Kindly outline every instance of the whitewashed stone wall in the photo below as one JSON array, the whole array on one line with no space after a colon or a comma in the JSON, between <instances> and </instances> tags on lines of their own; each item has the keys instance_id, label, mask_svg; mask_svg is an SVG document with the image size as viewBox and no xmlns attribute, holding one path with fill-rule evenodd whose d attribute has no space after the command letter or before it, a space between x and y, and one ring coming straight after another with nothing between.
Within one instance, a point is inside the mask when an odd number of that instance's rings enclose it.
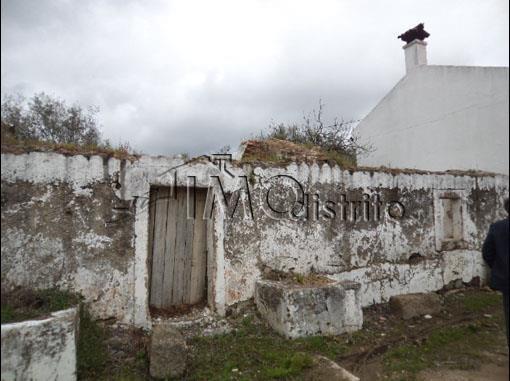
<instances>
[{"instance_id":1,"label":"whitewashed stone wall","mask_svg":"<svg viewBox=\"0 0 510 381\"><path fill-rule=\"evenodd\" d=\"M211 188L219 200L223 197L214 176L218 176L226 193L234 193L245 186L249 187L253 214L248 211L246 192L241 192L241 202L232 217L220 203L214 210L208 229L208 303L217 313L223 314L228 306L253 297L255 284L268 270L323 273L336 280L352 280L361 283L360 296L364 305L385 300L395 294L439 289L453 279L468 281L477 276L485 278L485 269L479 252L484 235L490 223L503 216L503 199L508 193L508 177L500 175L477 175L465 172L439 173L371 170L349 171L327 165L291 164L282 168L263 165L228 166L229 174L206 159L199 159L184 165L180 158L142 157L133 162L95 156L89 157L36 152L27 154L2 154L2 280L10 283L39 287L55 285L81 292L97 318L116 318L121 322L149 328L151 323L148 308L149 277L148 264L149 186L185 186L190 176L195 176L197 187ZM457 246L443 252L437 248L437 191L456 192L461 202L462 237ZM292 184L274 184L274 175L292 176L310 196L310 216L318 197L319 218L300 219L276 218L265 204L267 193L284 207L293 191ZM328 213L324 201L338 201L342 193L352 200L363 201L364 194L379 195L383 205L380 221L355 222L325 217ZM400 202L406 211L401 218L393 218L388 213L390 202ZM416 263L409 259L414 255L419 257Z\"/></svg>"},{"instance_id":2,"label":"whitewashed stone wall","mask_svg":"<svg viewBox=\"0 0 510 381\"><path fill-rule=\"evenodd\" d=\"M146 303L147 291L146 247L141 248L135 241L146 242L148 214L144 214L147 208L140 207L148 197L150 184L158 173L181 163L181 159L144 157L134 162L96 156L66 156L61 154L34 152L20 155L2 154L1 176L2 180L2 281L14 285L42 288L56 286L82 293L94 316L101 319L115 318L122 322L146 326L148 316Z\"/></svg>"},{"instance_id":3,"label":"whitewashed stone wall","mask_svg":"<svg viewBox=\"0 0 510 381\"><path fill-rule=\"evenodd\" d=\"M508 177L500 175L476 175L463 172L449 173L435 173L404 171L387 172L374 170L348 171L326 165L292 164L284 168L255 168L256 179L251 196L260 212L270 184L266 180L276 175L289 174L303 185L305 191L321 200L319 207L322 213L319 218L306 221L272 218L266 213L258 213L253 220L237 218L225 221L225 245L226 303L230 304L253 296L255 282L268 270L289 271L304 273L315 271L337 280L349 280L361 283L360 293L363 306L388 300L391 295L438 290L453 280L459 279L468 282L477 277L483 282L487 275L480 251L489 224L505 216L503 201L508 194ZM326 218L325 200L337 200L342 193L352 200L363 200L363 194L379 194L385 210L378 222L355 222ZM442 192L456 193L461 203L460 224L463 231L457 246L443 250L438 247L437 237L442 229L440 222L441 211L437 204L437 195ZM390 218L387 207L397 200L406 209L403 218Z\"/></svg>"}]
</instances>

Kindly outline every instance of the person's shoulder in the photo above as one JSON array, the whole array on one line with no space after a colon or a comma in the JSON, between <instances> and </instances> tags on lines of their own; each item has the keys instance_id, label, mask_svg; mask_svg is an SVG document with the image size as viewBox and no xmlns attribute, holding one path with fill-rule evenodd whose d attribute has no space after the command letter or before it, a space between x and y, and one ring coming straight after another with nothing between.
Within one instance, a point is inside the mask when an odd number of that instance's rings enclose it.
<instances>
[{"instance_id":1,"label":"person's shoulder","mask_svg":"<svg viewBox=\"0 0 510 381\"><path fill-rule=\"evenodd\" d=\"M498 230L504 230L502 229L508 230L509 226L509 219L507 216L507 218L500 220L496 222L491 225L491 229Z\"/></svg>"}]
</instances>

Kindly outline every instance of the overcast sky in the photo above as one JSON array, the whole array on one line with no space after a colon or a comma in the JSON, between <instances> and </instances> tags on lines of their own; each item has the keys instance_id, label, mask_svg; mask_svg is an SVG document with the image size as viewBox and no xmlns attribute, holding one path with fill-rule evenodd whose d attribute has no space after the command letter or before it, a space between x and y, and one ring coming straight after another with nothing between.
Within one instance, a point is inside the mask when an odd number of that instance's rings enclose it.
<instances>
[{"instance_id":1,"label":"overcast sky","mask_svg":"<svg viewBox=\"0 0 510 381\"><path fill-rule=\"evenodd\" d=\"M206 153L228 144L235 148L239 141L265 128L271 121L296 122L323 99L327 118L359 119L366 115L404 74L404 55L397 35L422 21L431 35L428 41L429 64L508 66L509 44L508 0L449 1L445 0L427 1L322 0L308 1L289 0L139 1L2 0L1 63L2 94L21 93L28 96L41 91L60 97L71 103L99 106L103 134L115 143L127 140L137 149L149 154Z\"/></svg>"}]
</instances>

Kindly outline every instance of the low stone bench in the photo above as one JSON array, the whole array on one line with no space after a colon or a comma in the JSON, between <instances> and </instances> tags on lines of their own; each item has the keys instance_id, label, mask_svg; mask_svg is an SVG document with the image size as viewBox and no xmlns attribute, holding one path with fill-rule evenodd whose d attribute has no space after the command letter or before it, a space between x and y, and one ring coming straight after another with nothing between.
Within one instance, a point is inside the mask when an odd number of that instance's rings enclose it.
<instances>
[{"instance_id":1,"label":"low stone bench","mask_svg":"<svg viewBox=\"0 0 510 381\"><path fill-rule=\"evenodd\" d=\"M359 294L360 284L346 281L328 283L315 286L304 286L277 281L262 280L257 282L255 292L255 302L259 311L275 331L289 338L317 335L336 335L361 329L363 321L363 316Z\"/></svg>"}]
</instances>

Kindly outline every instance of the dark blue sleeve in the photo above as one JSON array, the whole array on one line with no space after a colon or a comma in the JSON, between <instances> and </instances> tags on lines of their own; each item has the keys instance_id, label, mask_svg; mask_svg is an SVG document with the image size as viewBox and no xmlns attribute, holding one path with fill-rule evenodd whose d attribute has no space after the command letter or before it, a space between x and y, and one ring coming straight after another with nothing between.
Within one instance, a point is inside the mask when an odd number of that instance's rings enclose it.
<instances>
[{"instance_id":1,"label":"dark blue sleeve","mask_svg":"<svg viewBox=\"0 0 510 381\"><path fill-rule=\"evenodd\" d=\"M493 266L496 254L496 250L494 236L494 225L490 225L489 231L485 240L482 249L482 253L484 261L485 261L490 268Z\"/></svg>"}]
</instances>

